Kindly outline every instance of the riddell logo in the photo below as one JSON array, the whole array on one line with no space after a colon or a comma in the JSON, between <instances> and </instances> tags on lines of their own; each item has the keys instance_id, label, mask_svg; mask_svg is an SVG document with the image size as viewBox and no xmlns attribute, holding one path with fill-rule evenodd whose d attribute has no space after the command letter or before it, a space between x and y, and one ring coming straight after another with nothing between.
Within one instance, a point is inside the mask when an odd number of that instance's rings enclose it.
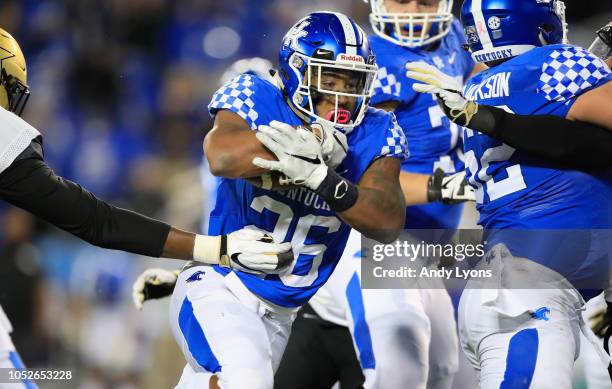
<instances>
[{"instance_id":1,"label":"riddell logo","mask_svg":"<svg viewBox=\"0 0 612 389\"><path fill-rule=\"evenodd\" d=\"M340 54L337 59L338 61L345 62L355 62L362 63L366 62L364 60L361 56L355 55Z\"/></svg>"}]
</instances>

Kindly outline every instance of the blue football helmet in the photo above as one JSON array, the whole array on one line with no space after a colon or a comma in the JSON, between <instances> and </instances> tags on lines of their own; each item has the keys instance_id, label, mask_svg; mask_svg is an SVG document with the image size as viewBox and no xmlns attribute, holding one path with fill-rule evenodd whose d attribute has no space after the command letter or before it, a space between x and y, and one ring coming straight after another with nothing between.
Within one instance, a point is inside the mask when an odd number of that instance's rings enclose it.
<instances>
[{"instance_id":1,"label":"blue football helmet","mask_svg":"<svg viewBox=\"0 0 612 389\"><path fill-rule=\"evenodd\" d=\"M316 120L326 122L346 131L356 126L361 122L366 111L373 91L373 84L377 70L375 59L370 50L367 35L352 19L340 13L326 12L314 12L302 19L291 28L284 38L279 53L280 80L283 91L291 107L305 120L311 122ZM351 85L349 89L339 91L327 89L321 85L322 74L339 74L348 75ZM316 113L317 100L325 97L335 98L335 109L322 116ZM354 99L356 104L352 112L342 106L341 100Z\"/></svg>"},{"instance_id":2,"label":"blue football helmet","mask_svg":"<svg viewBox=\"0 0 612 389\"><path fill-rule=\"evenodd\" d=\"M369 0L371 6L370 21L372 28L377 35L384 39L401 46L414 48L428 45L441 39L449 33L454 19L452 12L453 0L428 0L424 3L428 6L438 7L435 12L406 12L402 13L389 11L384 0ZM401 1L397 0L396 2L401 3Z\"/></svg>"},{"instance_id":3,"label":"blue football helmet","mask_svg":"<svg viewBox=\"0 0 612 389\"><path fill-rule=\"evenodd\" d=\"M567 26L565 20L565 6L562 0L466 0L462 6L461 19L468 46L475 61L489 63L512 58L534 48L552 44L567 43Z\"/></svg>"}]
</instances>

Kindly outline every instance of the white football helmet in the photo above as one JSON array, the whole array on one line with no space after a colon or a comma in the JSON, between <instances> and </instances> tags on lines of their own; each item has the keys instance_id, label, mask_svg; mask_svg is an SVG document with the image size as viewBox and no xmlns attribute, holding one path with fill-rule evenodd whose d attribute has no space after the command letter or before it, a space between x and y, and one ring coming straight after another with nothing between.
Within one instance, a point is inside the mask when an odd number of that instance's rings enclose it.
<instances>
[{"instance_id":1,"label":"white football helmet","mask_svg":"<svg viewBox=\"0 0 612 389\"><path fill-rule=\"evenodd\" d=\"M251 58L247 58L239 59L228 67L221 77L220 85L223 85L235 77L244 73L256 75L270 82L274 83L273 79L270 73L270 71L273 67L272 63L266 59L258 57L253 57Z\"/></svg>"},{"instance_id":2,"label":"white football helmet","mask_svg":"<svg viewBox=\"0 0 612 389\"><path fill-rule=\"evenodd\" d=\"M439 0L437 12L427 13L406 13L388 12L384 4L386 0L369 0L371 7L370 22L375 33L382 38L387 40L395 44L407 47L418 47L430 44L444 37L450 30L453 19L452 9L453 5L453 0Z\"/></svg>"}]
</instances>

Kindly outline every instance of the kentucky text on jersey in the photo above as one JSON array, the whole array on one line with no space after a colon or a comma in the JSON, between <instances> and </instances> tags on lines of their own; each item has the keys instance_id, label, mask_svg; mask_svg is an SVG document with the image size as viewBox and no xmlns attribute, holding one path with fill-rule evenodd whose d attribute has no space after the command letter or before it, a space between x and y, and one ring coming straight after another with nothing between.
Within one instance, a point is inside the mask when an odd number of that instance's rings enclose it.
<instances>
[{"instance_id":1,"label":"kentucky text on jersey","mask_svg":"<svg viewBox=\"0 0 612 389\"><path fill-rule=\"evenodd\" d=\"M511 73L509 72L502 72L504 73L499 73L487 78L478 85L472 85L466 90L465 95L467 99L472 100L487 99L491 98L508 97L510 94L510 89L509 84Z\"/></svg>"},{"instance_id":2,"label":"kentucky text on jersey","mask_svg":"<svg viewBox=\"0 0 612 389\"><path fill-rule=\"evenodd\" d=\"M510 58L514 55L513 54L511 49L503 49L501 50L489 53L481 54L476 56L476 59L481 62L489 62L498 60L503 59Z\"/></svg>"},{"instance_id":3,"label":"kentucky text on jersey","mask_svg":"<svg viewBox=\"0 0 612 389\"><path fill-rule=\"evenodd\" d=\"M327 203L318 195L307 188L303 187L298 187L300 188L296 188L278 192L290 199L301 203L308 207L312 207L315 209L321 209L326 210L331 212L331 209Z\"/></svg>"}]
</instances>

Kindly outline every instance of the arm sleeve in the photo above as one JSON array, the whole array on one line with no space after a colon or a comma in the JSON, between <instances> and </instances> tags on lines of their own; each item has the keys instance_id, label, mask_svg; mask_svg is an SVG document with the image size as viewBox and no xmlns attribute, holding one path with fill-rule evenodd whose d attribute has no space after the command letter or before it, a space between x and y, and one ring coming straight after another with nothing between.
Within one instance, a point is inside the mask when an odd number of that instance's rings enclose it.
<instances>
[{"instance_id":1,"label":"arm sleeve","mask_svg":"<svg viewBox=\"0 0 612 389\"><path fill-rule=\"evenodd\" d=\"M0 175L0 197L10 203L25 210L58 227L94 245L105 248L121 250L154 257L160 257L171 227L166 224L131 211L115 207L97 198L91 193L79 185L55 175L31 145L22 155L26 158L17 158L14 163Z\"/></svg>"},{"instance_id":2,"label":"arm sleeve","mask_svg":"<svg viewBox=\"0 0 612 389\"><path fill-rule=\"evenodd\" d=\"M512 114L498 108L479 104L479 110L470 123L469 127L501 141L521 151L542 157L552 159L571 167L580 168L600 168L612 166L612 132L604 128L584 122L572 121L553 115L537 115L527 116Z\"/></svg>"}]
</instances>

